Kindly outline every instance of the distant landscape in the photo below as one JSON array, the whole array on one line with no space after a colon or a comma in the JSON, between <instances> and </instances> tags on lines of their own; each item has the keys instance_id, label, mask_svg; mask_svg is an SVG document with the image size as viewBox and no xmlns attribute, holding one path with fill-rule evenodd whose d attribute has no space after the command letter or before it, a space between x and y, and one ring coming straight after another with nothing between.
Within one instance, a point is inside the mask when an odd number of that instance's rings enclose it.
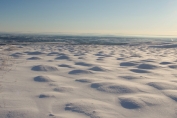
<instances>
[{"instance_id":1,"label":"distant landscape","mask_svg":"<svg viewBox=\"0 0 177 118\"><path fill-rule=\"evenodd\" d=\"M90 44L107 45L118 45L131 43L150 42L160 42L164 41L169 42L176 42L177 40L177 38L170 38L154 37L156 38L150 37L141 37L121 36L118 37L114 36L89 36L65 35L41 35L23 34L0 34L0 42L3 43L16 43L14 44L21 43L25 43L29 42L33 43L38 42L59 42L67 44Z\"/></svg>"}]
</instances>

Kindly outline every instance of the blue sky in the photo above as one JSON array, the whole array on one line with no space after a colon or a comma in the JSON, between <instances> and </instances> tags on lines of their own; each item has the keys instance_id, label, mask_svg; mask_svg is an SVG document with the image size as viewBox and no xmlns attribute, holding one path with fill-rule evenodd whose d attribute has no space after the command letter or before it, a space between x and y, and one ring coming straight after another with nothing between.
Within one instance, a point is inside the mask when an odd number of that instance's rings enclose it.
<instances>
[{"instance_id":1,"label":"blue sky","mask_svg":"<svg viewBox=\"0 0 177 118\"><path fill-rule=\"evenodd\" d=\"M98 34L124 35L164 35L177 36L177 0L0 0L0 32L8 32L31 33L58 33L81 34L85 34L89 33Z\"/></svg>"}]
</instances>

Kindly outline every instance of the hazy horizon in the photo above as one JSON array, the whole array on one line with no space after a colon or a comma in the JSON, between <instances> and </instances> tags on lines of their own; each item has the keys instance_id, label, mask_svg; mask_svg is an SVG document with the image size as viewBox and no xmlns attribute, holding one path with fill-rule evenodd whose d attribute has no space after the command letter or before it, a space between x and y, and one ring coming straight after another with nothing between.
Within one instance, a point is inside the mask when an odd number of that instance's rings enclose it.
<instances>
[{"instance_id":1,"label":"hazy horizon","mask_svg":"<svg viewBox=\"0 0 177 118\"><path fill-rule=\"evenodd\" d=\"M127 0L88 0L77 0L73 1L67 0L54 0L50 1L46 0L41 1L35 0L27 1L29 0L17 0L13 1L7 0L0 0L0 14L1 18L0 23L0 32L11 33L48 34L58 34L83 35L98 35L129 36L150 36L173 37L177 37L177 1L171 0L155 0L151 1L143 0L133 0L135 1Z\"/></svg>"}]
</instances>

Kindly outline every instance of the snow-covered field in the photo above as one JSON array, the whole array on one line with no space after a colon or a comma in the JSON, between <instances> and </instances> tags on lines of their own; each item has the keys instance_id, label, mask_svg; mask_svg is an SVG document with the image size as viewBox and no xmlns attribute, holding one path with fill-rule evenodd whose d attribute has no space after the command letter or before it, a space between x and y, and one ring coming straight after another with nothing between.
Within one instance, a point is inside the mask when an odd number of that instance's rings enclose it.
<instances>
[{"instance_id":1,"label":"snow-covered field","mask_svg":"<svg viewBox=\"0 0 177 118\"><path fill-rule=\"evenodd\" d=\"M167 44L155 45L143 44L131 46L127 45L122 46L90 45L70 45L48 44L43 43L35 45L19 46L0 46L0 118L176 118L177 116L177 44Z\"/></svg>"}]
</instances>

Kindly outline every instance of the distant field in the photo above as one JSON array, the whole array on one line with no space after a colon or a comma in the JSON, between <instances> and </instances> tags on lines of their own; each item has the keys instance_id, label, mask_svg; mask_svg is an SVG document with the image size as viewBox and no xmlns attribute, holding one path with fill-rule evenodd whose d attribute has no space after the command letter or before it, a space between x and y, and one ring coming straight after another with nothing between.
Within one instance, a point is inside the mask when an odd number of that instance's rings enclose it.
<instances>
[{"instance_id":1,"label":"distant field","mask_svg":"<svg viewBox=\"0 0 177 118\"><path fill-rule=\"evenodd\" d=\"M176 42L177 40L177 38L154 38L136 37L119 37L101 36L68 36L46 35L12 35L8 34L8 35L1 34L0 37L0 45L2 45L6 43L30 42L34 43L35 42L57 42L69 44L92 44L109 45L123 45L128 43L146 42L163 42L161 41L170 42Z\"/></svg>"}]
</instances>

